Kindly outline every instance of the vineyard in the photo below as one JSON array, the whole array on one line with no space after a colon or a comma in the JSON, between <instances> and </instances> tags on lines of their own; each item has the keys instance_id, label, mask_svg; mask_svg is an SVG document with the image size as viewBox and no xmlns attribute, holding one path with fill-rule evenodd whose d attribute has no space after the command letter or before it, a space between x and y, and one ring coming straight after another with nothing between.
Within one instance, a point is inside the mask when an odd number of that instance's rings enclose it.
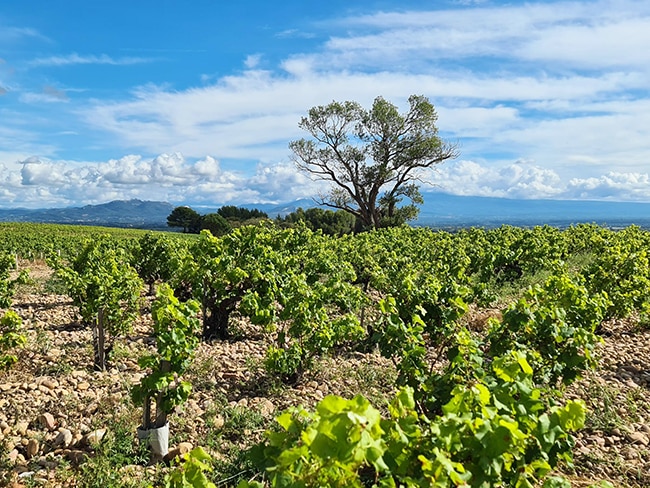
<instances>
[{"instance_id":1,"label":"vineyard","mask_svg":"<svg viewBox=\"0 0 650 488\"><path fill-rule=\"evenodd\" d=\"M562 230L553 227L468 229L451 233L423 228L397 227L334 238L300 225L284 229L264 222L215 237L206 231L197 236L118 229L27 224L0 224L0 485L106 487L188 486L295 487L321 486L436 487L649 487L650 477L650 233L635 226L616 231L585 223Z\"/></svg>"}]
</instances>

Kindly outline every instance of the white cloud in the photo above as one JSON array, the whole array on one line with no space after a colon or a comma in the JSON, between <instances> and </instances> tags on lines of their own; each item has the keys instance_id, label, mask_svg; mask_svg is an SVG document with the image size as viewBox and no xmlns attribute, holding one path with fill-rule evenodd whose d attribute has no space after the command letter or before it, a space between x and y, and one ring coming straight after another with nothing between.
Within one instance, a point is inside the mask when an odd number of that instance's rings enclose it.
<instances>
[{"instance_id":1,"label":"white cloud","mask_svg":"<svg viewBox=\"0 0 650 488\"><path fill-rule=\"evenodd\" d=\"M255 174L249 177L235 171L224 171L217 160L210 155L198 160L188 160L180 153L160 154L153 158L144 158L139 155L130 155L104 162L92 162L54 161L36 157L27 158L15 164L0 163L0 185L5 189L0 194L0 206L40 207L44 205L61 206L98 203L116 199L138 198L142 199L217 206L228 203L285 202L314 195L318 186L296 170L291 164L275 164L259 165Z\"/></svg>"},{"instance_id":2,"label":"white cloud","mask_svg":"<svg viewBox=\"0 0 650 488\"><path fill-rule=\"evenodd\" d=\"M648 52L638 49L650 41L650 8L648 3L631 0L602 0L577 2L539 2L472 8L429 11L385 12L348 18L345 23L350 27L361 26L375 31L360 35L334 36L328 43L329 49L364 64L381 59L456 59L460 57L479 57L541 61L584 67L634 66L644 68L650 56Z\"/></svg>"},{"instance_id":3,"label":"white cloud","mask_svg":"<svg viewBox=\"0 0 650 488\"><path fill-rule=\"evenodd\" d=\"M46 103L69 102L69 98L65 91L49 85L45 85L40 93L24 92L20 94L20 100L24 103L39 103L44 102Z\"/></svg>"},{"instance_id":4,"label":"white cloud","mask_svg":"<svg viewBox=\"0 0 650 488\"><path fill-rule=\"evenodd\" d=\"M258 53L256 54L248 55L245 60L244 63L247 69L253 69L257 67L260 63L262 59L262 55Z\"/></svg>"},{"instance_id":5,"label":"white cloud","mask_svg":"<svg viewBox=\"0 0 650 488\"><path fill-rule=\"evenodd\" d=\"M648 173L628 173L610 172L602 176L595 178L587 178L585 179L575 178L569 181L568 188L568 192L575 198L601 200L628 201L646 201L650 200L650 177Z\"/></svg>"},{"instance_id":6,"label":"white cloud","mask_svg":"<svg viewBox=\"0 0 650 488\"><path fill-rule=\"evenodd\" d=\"M64 56L53 56L34 59L28 63L31 67L50 66L87 65L87 64L112 65L132 65L152 62L152 58L132 57L128 57L114 58L105 54L97 55L80 55L76 53L72 53Z\"/></svg>"},{"instance_id":7,"label":"white cloud","mask_svg":"<svg viewBox=\"0 0 650 488\"><path fill-rule=\"evenodd\" d=\"M492 167L472 161L463 160L443 164L436 168L427 176L428 184L423 188L433 188L451 194L469 196L478 196L519 199L545 199L633 201L650 201L650 177L648 173L628 172L610 172L596 177L564 179L554 170L541 167L530 161L523 161Z\"/></svg>"},{"instance_id":8,"label":"white cloud","mask_svg":"<svg viewBox=\"0 0 650 488\"><path fill-rule=\"evenodd\" d=\"M259 164L252 175L248 176L236 171L223 169L217 160L209 156L196 160L189 160L179 153L147 158L137 155L128 155L116 160L93 162L52 161L34 157L12 164L0 163L0 206L42 207L47 206L69 206L100 203L111 200L137 198L146 200L167 201L173 204L216 206L227 204L260 203L284 203L298 199L312 197L327 190L328 183L320 181L313 181L289 163ZM533 161L518 161L500 165L468 160L459 160L440 165L426 174L423 190L433 189L453 194L520 199L538 199L542 198L626 201L650 201L650 177L648 173L620 172L608 172L595 177L566 179L553 170L541 167Z\"/></svg>"},{"instance_id":9,"label":"white cloud","mask_svg":"<svg viewBox=\"0 0 650 488\"><path fill-rule=\"evenodd\" d=\"M306 196L320 189L290 166L287 142L305 135L297 126L310 107L338 100L355 100L368 107L379 94L405 108L408 95L425 94L437 107L441 134L452 142L459 141L463 160L442 167L430 178L445 190L461 194L525 198L590 198L650 200L646 170L650 159L650 50L639 48L650 44L650 2L630 0L609 0L513 2L501 7L481 0L458 0L454 8L422 11L382 12L327 22L331 37L312 52L292 52L272 67L266 53L251 54L242 61L246 69L227 76L200 75L203 86L185 88L159 83L140 86L114 99L91 99L75 96L68 104L47 105L68 108L84 122L65 129L81 133L87 124L101 136L110 135L111 152L144 154L94 163L52 162L43 158L23 163L22 187L9 186L11 194L36 195L28 192L50 182L49 199L70 199L76 192L88 201L112 194L176 201L264 201ZM11 142L22 162L28 154L61 154L55 145L35 147L37 139L25 129L16 130L0 112L0 148ZM135 64L153 61L147 58L73 54L33 59L31 68L85 64ZM22 91L22 102L67 101L66 93L53 87L48 91ZM301 37L300 31L284 31L278 37Z\"/></svg>"}]
</instances>

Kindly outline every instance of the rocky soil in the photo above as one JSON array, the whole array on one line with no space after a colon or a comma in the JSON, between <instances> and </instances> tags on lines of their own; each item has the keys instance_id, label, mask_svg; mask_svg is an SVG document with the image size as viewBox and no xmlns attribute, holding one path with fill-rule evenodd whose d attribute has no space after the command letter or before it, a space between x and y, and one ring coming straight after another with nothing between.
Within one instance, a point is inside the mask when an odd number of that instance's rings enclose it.
<instances>
[{"instance_id":1,"label":"rocky soil","mask_svg":"<svg viewBox=\"0 0 650 488\"><path fill-rule=\"evenodd\" d=\"M30 264L34 284L20 291L14 301L14 309L22 316L29 338L28 346L19 353L19 363L9 371L0 373L0 486L91 486L85 480L93 459L107 455L101 446L125 440L137 448L136 433L140 412L129 400L129 387L143 376L136 359L153 345L150 335L150 318L145 313L130 335L117 341L112 352L110 370L103 372L92 371L91 332L80 326L75 310L68 297L45 290L50 274L48 267ZM356 353L318 362L316 367L291 387L281 385L262 371L261 362L267 346L263 334L248 333L246 340L201 344L189 376L195 388L189 401L177 412L170 416L172 455L201 444L222 465L222 480L239 469L237 457L245 447L258 440L278 411L291 405L312 406L326 395L332 393L349 396L362 392L379 406L391 395L395 373L391 365L377 355ZM650 331L636 330L631 323L615 322L603 327L604 344L599 349L600 367L573 386L566 395L586 399L590 409L586 428L577 435L575 454L576 470L564 469L575 486L586 486L599 480L608 480L618 487L650 487ZM127 458L119 468L126 485L139 478L158 479L166 468Z\"/></svg>"}]
</instances>

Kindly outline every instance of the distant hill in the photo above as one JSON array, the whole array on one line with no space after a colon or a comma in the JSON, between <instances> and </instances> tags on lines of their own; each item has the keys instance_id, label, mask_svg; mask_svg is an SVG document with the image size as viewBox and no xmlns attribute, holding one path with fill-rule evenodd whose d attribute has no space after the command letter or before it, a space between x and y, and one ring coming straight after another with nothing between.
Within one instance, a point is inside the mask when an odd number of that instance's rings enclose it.
<instances>
[{"instance_id":1,"label":"distant hill","mask_svg":"<svg viewBox=\"0 0 650 488\"><path fill-rule=\"evenodd\" d=\"M650 203L542 200L517 200L497 198L458 196L431 192L424 194L424 204L414 225L446 229L474 226L487 227L497 227L505 224L521 226L548 225L563 227L583 222L594 223L616 228L634 224L650 229ZM168 229L166 219L176 205L164 202L133 200L120 200L98 205L89 205L81 207L30 210L26 209L0 209L0 221L57 223L153 229ZM316 206L314 201L309 198L280 204L243 204L238 206L262 210L272 218L290 213L301 207L305 209ZM201 214L216 212L219 207L191 207Z\"/></svg>"},{"instance_id":2,"label":"distant hill","mask_svg":"<svg viewBox=\"0 0 650 488\"><path fill-rule=\"evenodd\" d=\"M167 228L166 219L175 206L165 202L134 200L119 200L97 205L88 205L81 207L58 208L52 209L10 209L6 210L0 209L0 221L54 223L139 228L150 229Z\"/></svg>"},{"instance_id":3,"label":"distant hill","mask_svg":"<svg viewBox=\"0 0 650 488\"><path fill-rule=\"evenodd\" d=\"M495 227L506 224L520 226L548 225L564 227L579 223L595 223L615 228L636 225L650 229L650 203L564 200L517 200L500 198L457 196L433 192L424 194L424 204L421 209L416 225L444 228L477 226L486 227Z\"/></svg>"}]
</instances>

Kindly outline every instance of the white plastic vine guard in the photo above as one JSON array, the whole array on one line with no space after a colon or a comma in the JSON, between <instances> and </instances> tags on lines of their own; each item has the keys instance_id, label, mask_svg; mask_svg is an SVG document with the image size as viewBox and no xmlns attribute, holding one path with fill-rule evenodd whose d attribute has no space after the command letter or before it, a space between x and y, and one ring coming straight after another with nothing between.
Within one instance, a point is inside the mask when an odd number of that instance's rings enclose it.
<instances>
[{"instance_id":1,"label":"white plastic vine guard","mask_svg":"<svg viewBox=\"0 0 650 488\"><path fill-rule=\"evenodd\" d=\"M163 427L146 430L138 426L137 435L140 442L148 442L154 459L162 459L168 452L169 430L169 423L167 422Z\"/></svg>"}]
</instances>

